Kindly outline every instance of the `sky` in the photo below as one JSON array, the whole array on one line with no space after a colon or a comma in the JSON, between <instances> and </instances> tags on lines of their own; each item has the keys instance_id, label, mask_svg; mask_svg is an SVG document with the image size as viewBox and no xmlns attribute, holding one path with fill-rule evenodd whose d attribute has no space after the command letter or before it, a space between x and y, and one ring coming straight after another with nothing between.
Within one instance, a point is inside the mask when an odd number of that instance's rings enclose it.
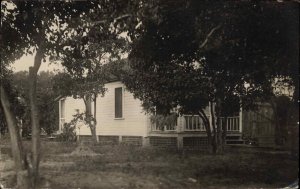
<instances>
[{"instance_id":1,"label":"sky","mask_svg":"<svg viewBox=\"0 0 300 189\"><path fill-rule=\"evenodd\" d=\"M16 60L11 66L13 72L25 71L29 71L29 67L32 66L33 66L34 60L34 55L23 55L20 59ZM46 62L42 62L39 72L44 71L51 71L55 72L59 71L63 71L63 67L59 62L55 63L50 63L49 59L47 57ZM127 58L128 54L129 53L126 53L122 55L121 54L121 58Z\"/></svg>"},{"instance_id":2,"label":"sky","mask_svg":"<svg viewBox=\"0 0 300 189\"><path fill-rule=\"evenodd\" d=\"M34 55L23 55L20 59L16 61L11 65L12 69L14 72L25 71L29 71L29 67L32 66L33 66L34 60ZM63 69L61 65L58 63L56 64L52 63L51 65L48 59L46 59L46 62L42 62L41 66L39 70L39 72L44 71L56 71L56 70L60 71Z\"/></svg>"}]
</instances>

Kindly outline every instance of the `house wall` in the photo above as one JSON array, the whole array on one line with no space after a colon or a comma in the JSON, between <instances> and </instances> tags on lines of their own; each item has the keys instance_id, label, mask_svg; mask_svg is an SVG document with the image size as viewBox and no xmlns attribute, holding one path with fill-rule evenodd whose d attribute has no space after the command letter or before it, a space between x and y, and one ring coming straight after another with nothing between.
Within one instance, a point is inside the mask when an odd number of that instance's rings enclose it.
<instances>
[{"instance_id":1,"label":"house wall","mask_svg":"<svg viewBox=\"0 0 300 189\"><path fill-rule=\"evenodd\" d=\"M105 84L105 87L107 90L104 96L97 99L97 111L96 115L97 123L97 135L110 135L131 136L147 136L147 116L143 111L140 100L134 99L133 94L126 90L125 85L120 82L113 82ZM123 118L115 118L115 88L119 88L117 87L122 87L123 95Z\"/></svg>"},{"instance_id":2,"label":"house wall","mask_svg":"<svg viewBox=\"0 0 300 189\"><path fill-rule=\"evenodd\" d=\"M74 117L72 116L74 115L78 112L75 110L79 110L79 113L83 113L85 111L85 107L83 99L75 99L71 97L67 97L65 100L65 118L66 122L70 122Z\"/></svg>"},{"instance_id":3,"label":"house wall","mask_svg":"<svg viewBox=\"0 0 300 189\"><path fill-rule=\"evenodd\" d=\"M96 129L97 135L110 136L147 136L147 128L148 118L143 111L140 100L134 99L133 94L126 90L126 87L120 82L112 82L104 85L107 90L103 97L99 96L97 99L96 106L97 111L96 114L97 125ZM76 108L81 113L85 111L85 107L83 99L75 99L71 97L67 97L65 100L65 122L69 122L73 119L72 115L76 114ZM122 100L123 104L123 118L115 118L115 88L119 88L117 87L122 87L123 96ZM91 135L90 129L85 125L81 124L77 132L80 135ZM94 112L93 109L94 105L92 103L92 113Z\"/></svg>"},{"instance_id":4,"label":"house wall","mask_svg":"<svg viewBox=\"0 0 300 189\"><path fill-rule=\"evenodd\" d=\"M81 113L85 112L85 105L83 99L75 99L72 97L67 97L65 98L60 100L59 106L60 108L60 129L62 129L62 120L63 120L64 123L68 123L74 118L73 115L77 114L78 113L76 112ZM90 135L90 131L89 128L88 128L82 124L79 123L78 125L80 129L77 129L77 133L80 132L80 134L85 134ZM64 112L64 118L65 119L61 119L62 112L63 110ZM64 106L65 106L64 110L62 108L62 104L64 100Z\"/></svg>"},{"instance_id":5,"label":"house wall","mask_svg":"<svg viewBox=\"0 0 300 189\"><path fill-rule=\"evenodd\" d=\"M105 84L106 91L104 96L100 96L97 98L96 107L97 111L95 116L97 121L96 133L99 137L99 142L109 142L114 144L120 142L141 145L147 145L178 146L179 148L194 145L202 147L206 142L206 134L198 130L188 130L185 128L187 123L183 117L179 117L176 130L168 132L160 131L150 131L151 129L150 116L145 114L141 105L141 101L133 97L133 94L126 90L125 85L118 81ZM85 112L85 105L83 99L75 99L71 97L67 97L60 101L60 116L63 109L65 113L64 122L66 123L71 121L77 112L81 113ZM122 87L122 118L115 118L115 89ZM77 134L83 140L90 139L91 133L90 128L82 123L78 125ZM205 112L209 117L211 122L210 108L206 106ZM65 107L61 108L62 101L64 101ZM92 113L94 113L94 106L92 103Z\"/></svg>"}]
</instances>

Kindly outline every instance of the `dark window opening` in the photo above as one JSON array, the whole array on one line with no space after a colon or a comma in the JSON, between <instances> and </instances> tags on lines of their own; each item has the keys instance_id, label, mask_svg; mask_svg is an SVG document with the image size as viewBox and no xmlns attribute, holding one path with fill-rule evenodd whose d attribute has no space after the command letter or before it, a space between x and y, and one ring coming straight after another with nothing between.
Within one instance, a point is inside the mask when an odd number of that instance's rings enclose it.
<instances>
[{"instance_id":1,"label":"dark window opening","mask_svg":"<svg viewBox=\"0 0 300 189\"><path fill-rule=\"evenodd\" d=\"M122 87L118 88L115 88L115 118L122 118L123 116L123 104L122 99L123 101L122 96Z\"/></svg>"}]
</instances>

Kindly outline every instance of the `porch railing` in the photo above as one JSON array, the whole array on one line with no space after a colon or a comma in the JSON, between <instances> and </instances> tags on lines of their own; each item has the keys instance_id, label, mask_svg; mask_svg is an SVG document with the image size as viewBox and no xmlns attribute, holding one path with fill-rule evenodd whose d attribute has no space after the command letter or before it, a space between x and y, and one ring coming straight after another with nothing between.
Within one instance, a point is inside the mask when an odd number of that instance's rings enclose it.
<instances>
[{"instance_id":1,"label":"porch railing","mask_svg":"<svg viewBox=\"0 0 300 189\"><path fill-rule=\"evenodd\" d=\"M158 124L154 123L151 123L151 131L179 131L177 132L186 131L204 131L206 130L202 119L197 115L183 115L183 117L180 117L172 124L162 126ZM230 132L241 132L239 116L232 116L234 117L227 117L226 121L224 117L219 118L221 119L220 125L221 123L221 129L224 123L225 125L226 123L227 131ZM208 116L209 121L210 120L210 116Z\"/></svg>"},{"instance_id":2,"label":"porch railing","mask_svg":"<svg viewBox=\"0 0 300 189\"><path fill-rule=\"evenodd\" d=\"M195 115L185 115L183 116L184 118L184 130L187 131L205 131L205 127L203 121L199 116Z\"/></svg>"},{"instance_id":3,"label":"porch railing","mask_svg":"<svg viewBox=\"0 0 300 189\"><path fill-rule=\"evenodd\" d=\"M240 125L239 116L235 116L231 117L227 117L227 119L226 121L224 117L221 117L221 129L224 123L225 124L227 125L227 131L232 132L240 131Z\"/></svg>"},{"instance_id":4,"label":"porch railing","mask_svg":"<svg viewBox=\"0 0 300 189\"><path fill-rule=\"evenodd\" d=\"M187 131L204 131L206 130L202 119L199 116L195 115L184 115L184 121L185 119L184 126L184 130ZM232 132L240 131L240 127L239 116L235 116L231 117L227 117L226 121L224 117L219 118L221 119L221 129L224 123L225 124L227 125L227 131ZM209 115L208 117L207 115L208 119L210 119Z\"/></svg>"},{"instance_id":5,"label":"porch railing","mask_svg":"<svg viewBox=\"0 0 300 189\"><path fill-rule=\"evenodd\" d=\"M166 125L162 126L156 123L151 123L151 131L176 131L177 129L177 122L173 123L175 124Z\"/></svg>"}]
</instances>

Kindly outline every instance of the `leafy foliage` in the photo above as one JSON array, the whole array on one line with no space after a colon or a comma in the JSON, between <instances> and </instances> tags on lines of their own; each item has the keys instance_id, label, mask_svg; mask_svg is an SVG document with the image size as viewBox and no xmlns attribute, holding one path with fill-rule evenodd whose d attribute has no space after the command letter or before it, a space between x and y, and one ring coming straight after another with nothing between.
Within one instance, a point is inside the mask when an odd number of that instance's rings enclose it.
<instances>
[{"instance_id":1,"label":"leafy foliage","mask_svg":"<svg viewBox=\"0 0 300 189\"><path fill-rule=\"evenodd\" d=\"M240 107L247 110L255 107L257 101L267 101L274 95L273 82L276 77L288 77L295 78L294 70L297 65L298 59L297 55L298 43L291 39L298 41L298 31L297 5L293 3L286 3L255 1L226 1L222 2L200 1L195 0L170 2L157 0L149 2L141 1L135 14L137 22L130 29L129 34L133 42L129 56L130 69L124 76L124 81L129 90L133 92L134 96L142 100L147 111L154 112L158 106L165 115L170 113L170 110L177 109L180 114L198 114L204 121L210 144L211 133L208 119L204 112L204 108L210 103L213 133L213 143L226 139L224 134L220 137L221 130L218 118L222 115L227 116L239 111ZM297 85L299 79L293 79L290 84ZM287 33L286 27L290 29Z\"/></svg>"},{"instance_id":2,"label":"leafy foliage","mask_svg":"<svg viewBox=\"0 0 300 189\"><path fill-rule=\"evenodd\" d=\"M5 1L1 1L1 40L0 47L1 49L0 54L1 60L1 64L0 68L1 70L0 74L4 73L8 68L8 65L14 61L22 56L24 52L23 51L26 46L27 48L27 44L24 41L22 37L19 33L18 28L14 27L11 26L11 24L15 19L15 15L12 14L13 11L11 7L10 9L11 4L9 2Z\"/></svg>"},{"instance_id":3,"label":"leafy foliage","mask_svg":"<svg viewBox=\"0 0 300 189\"><path fill-rule=\"evenodd\" d=\"M53 72L40 72L37 79L37 103L40 115L39 120L41 127L45 130L47 134L50 134L57 130L58 121L58 108L55 99L60 95L52 89L53 87L53 80L54 76L55 76ZM24 109L23 113L18 116L23 122L23 134L24 136L28 135L31 131L30 124L31 120L30 115L29 101L29 97L28 90L29 92L28 77L28 71L21 71L13 74L13 77L11 83L14 88L18 93L19 101L19 106L15 107L21 107Z\"/></svg>"},{"instance_id":4,"label":"leafy foliage","mask_svg":"<svg viewBox=\"0 0 300 189\"><path fill-rule=\"evenodd\" d=\"M76 139L76 130L77 128L80 129L80 126L85 125L90 126L91 123L93 126L96 121L96 119L91 115L89 115L85 113L81 113L77 112L74 116L73 114L73 118L69 123L65 123L63 127L62 133L59 135L59 139L63 141L75 141Z\"/></svg>"},{"instance_id":5,"label":"leafy foliage","mask_svg":"<svg viewBox=\"0 0 300 189\"><path fill-rule=\"evenodd\" d=\"M295 63L295 43L289 43L291 36L286 34L286 27L291 28L292 36L296 38L295 29L291 23L296 21L294 4L281 4L277 3L248 1L244 2L224 2L220 3L189 1L179 1L173 3L158 1L153 1L149 3L144 3L137 14L140 29L136 30L132 29L133 46L129 58L131 70L124 80L129 89L134 92L135 96L141 99L145 104L146 109L153 111L153 106L162 106L171 109L180 105L182 112L194 112L206 106L208 101L216 102L216 98L228 103L235 101L243 103L244 108L249 108L258 98L262 100L272 95L272 79L277 76L287 74L290 66ZM287 64L284 59L289 59L292 64ZM290 22L285 22L291 18L294 19ZM235 111L239 107L237 102L236 106ZM148 14L155 15L150 17Z\"/></svg>"},{"instance_id":6,"label":"leafy foliage","mask_svg":"<svg viewBox=\"0 0 300 189\"><path fill-rule=\"evenodd\" d=\"M165 126L169 128L173 128L176 125L177 121L177 117L178 117L176 113L171 114L166 116L167 115L158 115L160 114L155 115L151 115L150 119L151 123L156 125L156 128L159 128L160 130L164 130Z\"/></svg>"},{"instance_id":7,"label":"leafy foliage","mask_svg":"<svg viewBox=\"0 0 300 189\"><path fill-rule=\"evenodd\" d=\"M79 122L83 123L85 125L90 125L88 124L92 122L92 126L94 121L95 123L96 121L96 120L93 116L86 113L87 112L81 113L78 112L74 115L73 116L74 118L72 119L70 123L73 125L75 125Z\"/></svg>"},{"instance_id":8,"label":"leafy foliage","mask_svg":"<svg viewBox=\"0 0 300 189\"><path fill-rule=\"evenodd\" d=\"M75 125L73 125L69 123L65 123L63 127L62 132L58 137L59 140L62 141L68 142L72 142L76 141L76 129Z\"/></svg>"},{"instance_id":9,"label":"leafy foliage","mask_svg":"<svg viewBox=\"0 0 300 189\"><path fill-rule=\"evenodd\" d=\"M23 105L20 100L20 93L16 89L11 83L11 82L13 79L13 75L10 73L6 75L4 79L1 79L1 84L6 92L7 90L9 101L12 105L13 103L12 110L17 118L20 120L22 117L25 111L25 107ZM0 108L0 134L2 134L6 133L8 129L6 119L4 115L3 109L1 105Z\"/></svg>"},{"instance_id":10,"label":"leafy foliage","mask_svg":"<svg viewBox=\"0 0 300 189\"><path fill-rule=\"evenodd\" d=\"M23 183L17 183L24 188L35 188L39 177L38 166L39 168L40 127L38 119L37 102L36 88L37 80L37 74L42 62L48 56L52 59L61 57L68 45L66 42L75 36L71 34L80 33L80 28L85 28L86 24L94 26L97 23L112 23L108 21L114 21L113 17L122 12L122 7L112 1L105 1L96 2L66 1L58 3L51 1L19 1L9 2L12 7L10 10L6 2L3 10L1 7L1 19L3 15L7 21L3 22L6 29L13 31L15 35L15 39L5 33L1 33L1 39L8 36L9 40L5 42L1 48L8 48L2 52L7 53L4 57L13 61L15 57L13 54L20 55L22 51L31 54L35 53L34 65L29 68L29 96L31 111L32 139L32 157L33 167L32 175L28 176L32 179L33 186L28 186ZM20 152L22 158L21 140L17 139L11 143L19 144L14 151ZM21 165L22 161L19 158L15 163ZM104 20L99 21L98 18L103 18ZM97 13L92 17L91 13ZM15 131L13 135L19 135ZM11 46L16 47L11 49ZM122 2L120 5L124 5ZM12 30L8 28L13 28ZM10 126L15 127L15 125Z\"/></svg>"},{"instance_id":11,"label":"leafy foliage","mask_svg":"<svg viewBox=\"0 0 300 189\"><path fill-rule=\"evenodd\" d=\"M281 145L288 140L292 136L288 136L295 131L291 130L297 125L297 123L299 120L299 108L293 103L291 99L286 96L281 96L275 97L272 102L272 106L274 113L274 119L276 127L275 133L276 138L275 139L276 143Z\"/></svg>"},{"instance_id":12,"label":"leafy foliage","mask_svg":"<svg viewBox=\"0 0 300 189\"><path fill-rule=\"evenodd\" d=\"M61 55L55 58L60 61L65 68L65 73L62 73L57 76L55 87L55 91L60 91L60 94L64 96L72 96L75 98L80 98L84 100L86 108L87 117L91 115L90 109L91 101L93 101L96 107L96 100L99 95L104 95L105 91L104 84L108 80L109 74L105 65L109 62L119 60L126 48L126 43L124 38L120 37L121 32L118 25L123 16L123 9L128 5L120 2L116 3L111 1L96 2L93 11L81 15L74 25L78 28L69 31L67 36L62 42L63 48L59 53ZM96 137L96 125L89 123L91 129L92 135ZM102 20L96 20L100 18Z\"/></svg>"}]
</instances>

